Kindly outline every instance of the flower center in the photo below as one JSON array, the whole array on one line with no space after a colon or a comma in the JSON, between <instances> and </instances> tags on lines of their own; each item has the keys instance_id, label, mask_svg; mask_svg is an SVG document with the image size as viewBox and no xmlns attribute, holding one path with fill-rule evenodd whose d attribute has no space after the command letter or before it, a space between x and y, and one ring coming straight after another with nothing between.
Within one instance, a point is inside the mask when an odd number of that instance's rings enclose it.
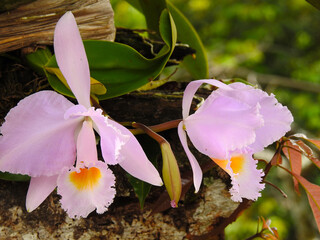
<instances>
[{"instance_id":1,"label":"flower center","mask_svg":"<svg viewBox=\"0 0 320 240\"><path fill-rule=\"evenodd\" d=\"M76 188L81 191L82 190L91 190L98 184L99 180L101 177L101 173L99 169L95 167L92 167L88 169L86 168L80 168L80 172L74 172L76 171L71 172L69 176L71 183L73 183Z\"/></svg>"},{"instance_id":2,"label":"flower center","mask_svg":"<svg viewBox=\"0 0 320 240\"><path fill-rule=\"evenodd\" d=\"M244 161L244 156L242 155L235 155L237 156L233 156L230 160L231 162L230 166L234 174L240 173L243 167ZM230 174L231 173L229 169L227 169L228 160L224 160L212 158L213 161L227 172Z\"/></svg>"}]
</instances>

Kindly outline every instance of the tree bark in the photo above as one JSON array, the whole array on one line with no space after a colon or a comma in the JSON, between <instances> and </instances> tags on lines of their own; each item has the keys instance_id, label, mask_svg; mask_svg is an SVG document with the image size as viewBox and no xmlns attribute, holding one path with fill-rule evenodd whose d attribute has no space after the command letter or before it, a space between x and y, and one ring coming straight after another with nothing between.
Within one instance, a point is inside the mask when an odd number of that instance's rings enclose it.
<instances>
[{"instance_id":1,"label":"tree bark","mask_svg":"<svg viewBox=\"0 0 320 240\"><path fill-rule=\"evenodd\" d=\"M76 19L83 39L96 39L113 41L115 37L115 29L114 24L113 11L109 0L71 0L67 1L63 0L38 0L28 4L22 5L11 11L0 14L0 53L6 52L30 46L36 47L38 45L51 45L53 41L54 28L59 18L67 11L72 11Z\"/></svg>"}]
</instances>

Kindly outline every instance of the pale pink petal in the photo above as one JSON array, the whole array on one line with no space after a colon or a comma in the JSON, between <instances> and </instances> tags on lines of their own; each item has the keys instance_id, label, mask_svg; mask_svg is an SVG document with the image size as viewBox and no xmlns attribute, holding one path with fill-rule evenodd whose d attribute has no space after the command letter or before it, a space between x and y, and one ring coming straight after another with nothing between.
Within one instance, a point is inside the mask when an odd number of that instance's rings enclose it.
<instances>
[{"instance_id":1,"label":"pale pink petal","mask_svg":"<svg viewBox=\"0 0 320 240\"><path fill-rule=\"evenodd\" d=\"M187 138L185 131L183 129L183 122L180 122L178 126L178 134L182 145L186 153L191 165L193 173L193 179L195 190L195 192L198 192L199 189L202 181L202 171L197 161L194 156L189 149L188 145Z\"/></svg>"},{"instance_id":2,"label":"pale pink petal","mask_svg":"<svg viewBox=\"0 0 320 240\"><path fill-rule=\"evenodd\" d=\"M149 183L153 185L159 186L163 185L161 178L157 170L153 165L148 159L141 146L137 140L131 132L126 128L112 120L108 119L108 123L120 132L120 134L128 137L127 142L120 148L119 153L119 165L126 171L133 176L139 179Z\"/></svg>"},{"instance_id":3,"label":"pale pink petal","mask_svg":"<svg viewBox=\"0 0 320 240\"><path fill-rule=\"evenodd\" d=\"M27 194L26 201L26 207L28 212L31 212L39 206L57 186L57 181L58 175L54 175L49 177L45 176L36 177L32 177L30 182L29 187Z\"/></svg>"},{"instance_id":4,"label":"pale pink petal","mask_svg":"<svg viewBox=\"0 0 320 240\"><path fill-rule=\"evenodd\" d=\"M163 184L158 172L156 169L148 159L138 141L129 130L114 121L107 118L102 115L102 110L90 108L84 112L81 112L83 108L79 107L74 107L74 109L70 109L69 113L69 117L84 116L90 117L93 121L94 128L100 134L100 142L103 159L108 164L119 164L129 173L139 179L158 186Z\"/></svg>"},{"instance_id":5,"label":"pale pink petal","mask_svg":"<svg viewBox=\"0 0 320 240\"><path fill-rule=\"evenodd\" d=\"M71 12L66 12L59 20L56 26L54 34L54 46L55 56L59 67L61 71L72 91L79 103L87 108L91 107L90 100L90 75L88 62L83 43L74 17Z\"/></svg>"},{"instance_id":6,"label":"pale pink petal","mask_svg":"<svg viewBox=\"0 0 320 240\"><path fill-rule=\"evenodd\" d=\"M123 134L116 128L109 123L107 117L103 116L101 109L95 109L91 107L87 109L81 105L76 105L66 111L65 117L68 118L90 117L92 120L94 129L99 133L100 137L100 143L103 157L106 163L111 164L118 164L119 152L121 148L128 140L129 136Z\"/></svg>"},{"instance_id":7,"label":"pale pink petal","mask_svg":"<svg viewBox=\"0 0 320 240\"><path fill-rule=\"evenodd\" d=\"M65 119L74 118L78 118L80 116L84 117L86 112L88 112L88 109L82 105L76 104L78 105L74 105L71 107L65 112L64 117Z\"/></svg>"},{"instance_id":8,"label":"pale pink petal","mask_svg":"<svg viewBox=\"0 0 320 240\"><path fill-rule=\"evenodd\" d=\"M250 152L233 152L231 158L228 160L223 160L212 158L212 160L228 173L231 177L232 183L232 187L230 190L232 200L235 201L241 202L242 198L246 198L250 200L255 200L262 195L261 194L260 191L264 189L264 184L261 183L264 175L263 171L257 169L257 161L252 158L252 153L250 149Z\"/></svg>"},{"instance_id":9,"label":"pale pink petal","mask_svg":"<svg viewBox=\"0 0 320 240\"><path fill-rule=\"evenodd\" d=\"M105 212L113 201L113 199L116 193L114 186L115 182L115 178L113 174L106 164L97 160L94 165L92 164L88 166L88 171L92 168L96 168L96 173L100 174L92 177L95 177L90 179L85 179L84 182L78 183L73 180L71 176L73 172L79 172L80 169L73 168L70 170L66 170L61 173L58 179L58 186L57 191L61 196L61 200L60 200L62 207L67 213L71 218L87 217L89 213L90 213L96 209L97 213L101 214Z\"/></svg>"},{"instance_id":10,"label":"pale pink petal","mask_svg":"<svg viewBox=\"0 0 320 240\"><path fill-rule=\"evenodd\" d=\"M92 119L95 126L96 131L100 134L100 142L102 154L104 161L108 164L118 164L119 160L120 150L123 146L129 139L129 135L122 134L120 130L113 126L112 121L102 115L102 110L98 109L93 112L90 112L89 115Z\"/></svg>"},{"instance_id":11,"label":"pale pink petal","mask_svg":"<svg viewBox=\"0 0 320 240\"><path fill-rule=\"evenodd\" d=\"M92 122L86 121L84 121L81 129L78 135L77 142L77 167L84 164L94 163L97 159L97 152L95 135L92 126Z\"/></svg>"},{"instance_id":12,"label":"pale pink petal","mask_svg":"<svg viewBox=\"0 0 320 240\"><path fill-rule=\"evenodd\" d=\"M187 86L184 92L183 100L182 105L182 111L183 119L187 118L188 114L189 116L190 109L192 102L194 96L199 87L204 83L205 83L224 89L229 89L231 88L227 85L217 80L211 79L206 79L202 80L198 80L190 82Z\"/></svg>"},{"instance_id":13,"label":"pale pink petal","mask_svg":"<svg viewBox=\"0 0 320 240\"><path fill-rule=\"evenodd\" d=\"M256 130L256 140L250 147L256 152L263 150L267 146L282 137L287 132L290 130L290 126L293 121L292 115L288 109L280 104L272 93L270 96L265 92L261 90L245 84L241 83L233 83L229 85L234 91L226 91L222 89L219 89L215 92L220 95L226 95L233 98L252 106L256 105L258 102L260 105L260 113L264 120L264 125Z\"/></svg>"},{"instance_id":14,"label":"pale pink petal","mask_svg":"<svg viewBox=\"0 0 320 240\"><path fill-rule=\"evenodd\" d=\"M64 120L64 112L73 105L72 103L62 96L52 91L40 91L21 100L15 108L11 109L5 119L5 123L1 126L0 130L3 136L0 137L0 170L15 173L26 174L35 177L46 175L47 176L58 174L64 166L69 167L73 165L76 157L76 146L74 136L75 129L79 126L81 119L72 119Z\"/></svg>"},{"instance_id":15,"label":"pale pink petal","mask_svg":"<svg viewBox=\"0 0 320 240\"><path fill-rule=\"evenodd\" d=\"M256 141L250 146L255 152L262 151L266 147L286 134L291 128L290 126L293 121L293 117L290 111L279 103L277 101L273 95L262 98L259 102L261 106L260 113L263 117L264 121L264 125L256 131Z\"/></svg>"},{"instance_id":16,"label":"pale pink petal","mask_svg":"<svg viewBox=\"0 0 320 240\"><path fill-rule=\"evenodd\" d=\"M245 147L255 141L256 135L255 133L257 129L263 125L263 120L259 112L259 104L253 107L240 102L233 98L226 96L215 95L214 91L212 94L198 110L193 114L184 119L184 126L191 141L196 148L202 153L208 156L215 156L216 158L225 159L229 157L229 152Z\"/></svg>"}]
</instances>

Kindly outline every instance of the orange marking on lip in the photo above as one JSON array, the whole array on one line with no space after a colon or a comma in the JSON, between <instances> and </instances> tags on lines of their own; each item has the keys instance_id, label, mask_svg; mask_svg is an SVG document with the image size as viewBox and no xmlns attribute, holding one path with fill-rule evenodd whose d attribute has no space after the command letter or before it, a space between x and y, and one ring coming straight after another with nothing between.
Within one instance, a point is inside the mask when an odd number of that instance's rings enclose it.
<instances>
[{"instance_id":1,"label":"orange marking on lip","mask_svg":"<svg viewBox=\"0 0 320 240\"><path fill-rule=\"evenodd\" d=\"M230 166L233 171L234 174L240 173L242 169L244 164L244 156L242 155L235 155L237 156L233 156L230 161L232 161L231 162ZM228 162L228 160L224 160L212 158L213 161L223 169L230 174L230 170L228 170L226 169Z\"/></svg>"},{"instance_id":2,"label":"orange marking on lip","mask_svg":"<svg viewBox=\"0 0 320 240\"><path fill-rule=\"evenodd\" d=\"M92 167L88 169L86 168L80 168L80 172L79 173L74 171L70 173L69 177L71 182L72 182L77 189L81 191L82 190L86 190L91 189L98 184L99 180L101 177L101 173L99 169L95 167Z\"/></svg>"}]
</instances>

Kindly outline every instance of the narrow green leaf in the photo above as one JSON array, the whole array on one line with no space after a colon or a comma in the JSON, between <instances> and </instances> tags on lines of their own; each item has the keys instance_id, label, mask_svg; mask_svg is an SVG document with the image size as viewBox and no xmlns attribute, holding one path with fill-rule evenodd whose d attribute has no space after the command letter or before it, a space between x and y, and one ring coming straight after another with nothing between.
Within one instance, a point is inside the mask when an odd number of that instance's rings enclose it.
<instances>
[{"instance_id":1,"label":"narrow green leaf","mask_svg":"<svg viewBox=\"0 0 320 240\"><path fill-rule=\"evenodd\" d=\"M171 2L172 1L167 1L168 7L176 25L177 29L177 35L178 41L187 44L192 48L196 50L195 56L188 56L182 61L185 66L195 79L208 78L208 63L206 53L202 42L199 36L196 31L192 25L188 20Z\"/></svg>"},{"instance_id":2,"label":"narrow green leaf","mask_svg":"<svg viewBox=\"0 0 320 240\"><path fill-rule=\"evenodd\" d=\"M13 174L6 172L0 172L0 179L10 181L28 181L30 180L30 176L26 175L17 174Z\"/></svg>"},{"instance_id":3,"label":"narrow green leaf","mask_svg":"<svg viewBox=\"0 0 320 240\"><path fill-rule=\"evenodd\" d=\"M158 157L159 157L160 153L159 145L155 142L154 141L150 141L149 137L145 135L139 135L141 136L136 136L144 150L149 160L156 166ZM145 200L151 188L150 184L140 180L128 174L127 175L128 179L134 190L139 200L140 205L141 209L143 208Z\"/></svg>"},{"instance_id":4,"label":"narrow green leaf","mask_svg":"<svg viewBox=\"0 0 320 240\"><path fill-rule=\"evenodd\" d=\"M133 188L136 195L138 197L141 209L143 209L145 201L146 198L150 191L151 187L151 185L136 178L130 175L127 175L128 179Z\"/></svg>"},{"instance_id":5,"label":"narrow green leaf","mask_svg":"<svg viewBox=\"0 0 320 240\"><path fill-rule=\"evenodd\" d=\"M106 88L108 90L106 94L96 96L101 100L118 96L138 89L157 77L162 71L171 55L176 42L176 29L172 18L168 11L164 10L161 15L159 28L161 36L166 45L162 49L154 59L148 59L144 57L134 49L129 46L123 44L112 42L92 40L84 41L84 45L86 50L90 68L91 76L103 84ZM48 79L52 87L57 91L68 96L72 95L71 91L54 75L48 72L47 73ZM48 68L57 68L55 57L52 57L46 66Z\"/></svg>"}]
</instances>

